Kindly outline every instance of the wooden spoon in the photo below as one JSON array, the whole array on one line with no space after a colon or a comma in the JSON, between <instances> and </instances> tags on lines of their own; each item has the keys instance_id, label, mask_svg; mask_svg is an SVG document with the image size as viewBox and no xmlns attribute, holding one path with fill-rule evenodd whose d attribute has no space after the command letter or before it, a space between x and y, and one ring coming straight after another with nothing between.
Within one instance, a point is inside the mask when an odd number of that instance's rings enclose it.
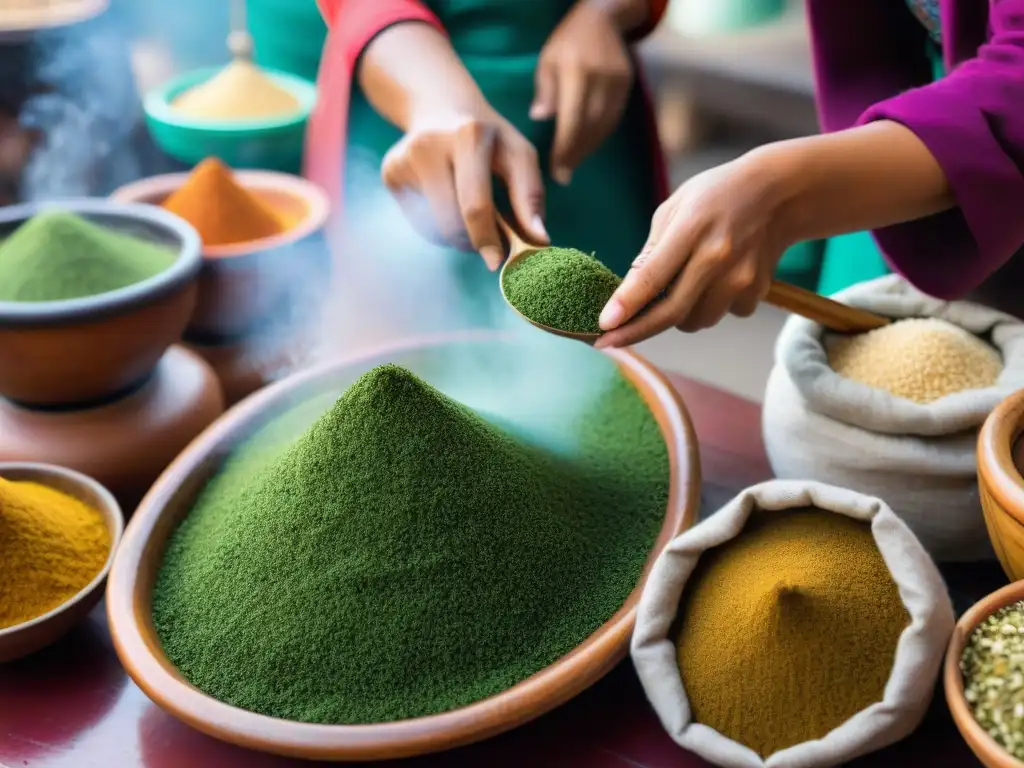
<instances>
[{"instance_id":1,"label":"wooden spoon","mask_svg":"<svg viewBox=\"0 0 1024 768\"><path fill-rule=\"evenodd\" d=\"M769 304L811 320L832 331L846 333L858 333L873 330L891 324L891 319L862 309L856 308L782 281L773 279L765 300ZM574 333L555 328L536 322L523 314L509 302L504 289L504 279L508 266L548 246L531 243L523 239L518 233L500 214L496 221L509 243L509 254L501 269L499 279L503 297L512 309L527 321L539 328L553 334L593 344L601 333Z\"/></svg>"}]
</instances>

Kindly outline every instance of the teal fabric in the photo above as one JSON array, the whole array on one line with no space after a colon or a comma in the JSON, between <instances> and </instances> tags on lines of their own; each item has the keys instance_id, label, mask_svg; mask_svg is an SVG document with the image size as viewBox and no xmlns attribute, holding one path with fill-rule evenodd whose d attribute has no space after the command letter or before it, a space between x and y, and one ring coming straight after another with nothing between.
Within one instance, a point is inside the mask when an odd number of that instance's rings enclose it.
<instances>
[{"instance_id":1,"label":"teal fabric","mask_svg":"<svg viewBox=\"0 0 1024 768\"><path fill-rule=\"evenodd\" d=\"M825 246L822 268L817 290L821 295L829 295L857 283L873 279L887 274L891 271L871 233L865 231L852 233L829 239ZM940 79L945 73L941 52L933 40L930 40L926 50L933 69L933 79Z\"/></svg>"},{"instance_id":2,"label":"teal fabric","mask_svg":"<svg viewBox=\"0 0 1024 768\"><path fill-rule=\"evenodd\" d=\"M822 266L822 261L825 241L808 241L794 245L785 252L776 269L776 278L809 290L815 290L818 284Z\"/></svg>"},{"instance_id":3,"label":"teal fabric","mask_svg":"<svg viewBox=\"0 0 1024 768\"><path fill-rule=\"evenodd\" d=\"M311 81L316 81L321 53L328 31L314 0L247 0L248 27L253 38L256 62L262 66L290 73Z\"/></svg>"},{"instance_id":4,"label":"teal fabric","mask_svg":"<svg viewBox=\"0 0 1024 768\"><path fill-rule=\"evenodd\" d=\"M552 182L547 167L554 135L553 121L533 122L527 114L534 95L534 77L540 50L574 0L545 0L541 2L498 2L494 0L430 0L427 4L436 13L450 35L453 46L491 104L533 143L539 154L546 186L547 227L553 242L594 253L613 270L623 275L643 245L658 201L651 138L641 89L635 87L619 128L576 170L569 188ZM379 117L359 91L353 93L349 117L345 200L357 227L361 219L372 228L369 205L385 206L386 193L379 179L379 167L386 152L400 137L399 131ZM443 255L428 245L404 237L402 247L412 270L419 260L447 258L457 271L462 289L456 300L482 308L491 300L473 298L484 292L497 292L496 276L488 271L477 254L447 250ZM397 216L388 219L389 230L405 226ZM366 231L361 241L373 240L375 234ZM499 201L502 197L500 185L496 185Z\"/></svg>"}]
</instances>

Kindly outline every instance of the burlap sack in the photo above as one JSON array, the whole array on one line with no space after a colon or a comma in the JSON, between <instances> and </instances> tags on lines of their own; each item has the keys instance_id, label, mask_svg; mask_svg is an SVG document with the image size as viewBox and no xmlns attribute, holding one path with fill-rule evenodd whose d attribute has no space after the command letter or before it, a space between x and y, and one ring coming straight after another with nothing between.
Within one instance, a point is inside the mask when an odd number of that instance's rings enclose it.
<instances>
[{"instance_id":1,"label":"burlap sack","mask_svg":"<svg viewBox=\"0 0 1024 768\"><path fill-rule=\"evenodd\" d=\"M645 692L668 733L682 747L723 768L823 768L837 765L900 740L916 728L927 710L954 621L953 607L938 569L914 535L882 500L822 483L775 480L749 488L708 519L674 539L660 555L648 579L638 607L636 628L632 641L631 654ZM753 509L781 510L811 506L870 522L873 536L897 586L912 621L900 636L893 667L882 701L868 707L820 739L790 747L763 759L755 752L708 727L694 723L676 659L677 649L669 635L688 579L702 553L735 537L743 528Z\"/></svg>"},{"instance_id":2,"label":"burlap sack","mask_svg":"<svg viewBox=\"0 0 1024 768\"><path fill-rule=\"evenodd\" d=\"M763 433L768 456L776 477L798 479L806 478L850 488L884 499L916 534L929 552L939 561L976 560L994 556L986 532L977 491L975 449L976 433L990 411L1006 396L1024 386L1024 324L1009 316L969 302L945 302L921 294L898 276L892 275L854 286L836 295L842 301L893 317L938 317L986 338L1001 352L1005 366L996 386L952 394L928 404L916 403L841 377L829 367L823 342L824 328L796 315L787 321L777 341L774 366L766 390L763 411Z\"/></svg>"}]
</instances>

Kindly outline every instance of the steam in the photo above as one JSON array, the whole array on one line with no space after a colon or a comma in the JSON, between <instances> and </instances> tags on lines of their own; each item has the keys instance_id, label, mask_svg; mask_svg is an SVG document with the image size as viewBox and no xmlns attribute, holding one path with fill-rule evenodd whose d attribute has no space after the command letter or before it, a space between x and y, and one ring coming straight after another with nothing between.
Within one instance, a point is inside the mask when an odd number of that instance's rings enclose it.
<instances>
[{"instance_id":1,"label":"steam","mask_svg":"<svg viewBox=\"0 0 1024 768\"><path fill-rule=\"evenodd\" d=\"M558 339L531 327L506 308L494 276L476 254L457 255L423 241L379 180L379 157L350 153L347 170L346 223L343 240L327 243L316 238L290 245L262 261L261 283L291 287L282 301L288 315L239 342L246 356L242 365L273 379L315 362L353 356L416 338L487 329L511 335L513 345L471 341L449 346L444 354L396 356L396 363L405 364L454 398L548 447L570 450L573 419L589 409L614 377L614 365L604 356L579 343ZM66 83L64 101L40 102L37 120L46 122L49 151L29 173L34 194L50 196L55 189L80 191L66 174L109 146L110 166L134 176L163 172L157 160L136 146L134 158L126 154L115 157L124 130L139 113L137 89L144 91L174 74L202 66L215 66L227 62L228 11L210 16L209 0L177 0L168 4L113 0L110 12L98 18L93 28L75 27L77 43L56 35L40 51L48 77ZM61 60L61 51L77 51Z\"/></svg>"},{"instance_id":2,"label":"steam","mask_svg":"<svg viewBox=\"0 0 1024 768\"><path fill-rule=\"evenodd\" d=\"M346 236L332 254L332 286L326 298L318 358L336 358L366 352L412 338L486 329L501 331L510 344L467 340L452 347L426 371L410 367L444 392L532 442L560 451L572 451L574 442L569 425L590 409L614 378L614 365L603 355L582 344L552 336L529 325L508 308L500 293L497 274L488 271L476 253L459 254L428 244L407 221L395 200L380 184L376 161L371 158L350 164L348 189L361 191L346 198Z\"/></svg>"}]
</instances>

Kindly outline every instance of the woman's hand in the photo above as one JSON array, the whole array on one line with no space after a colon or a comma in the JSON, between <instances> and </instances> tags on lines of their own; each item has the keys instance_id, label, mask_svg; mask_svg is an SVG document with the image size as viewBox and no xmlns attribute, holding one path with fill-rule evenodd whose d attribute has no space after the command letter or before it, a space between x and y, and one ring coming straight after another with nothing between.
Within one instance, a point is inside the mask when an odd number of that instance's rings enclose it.
<instances>
[{"instance_id":1,"label":"woman's hand","mask_svg":"<svg viewBox=\"0 0 1024 768\"><path fill-rule=\"evenodd\" d=\"M413 122L402 139L389 150L382 164L382 180L401 205L406 216L426 238L467 250L478 250L491 270L498 270L504 258L504 249L496 222L497 215L492 188L492 172L506 183L513 211L523 231L538 243L547 244L549 239L543 223L544 191L536 150L512 125L488 106L470 110L431 111L422 122Z\"/></svg>"},{"instance_id":2,"label":"woman's hand","mask_svg":"<svg viewBox=\"0 0 1024 768\"><path fill-rule=\"evenodd\" d=\"M776 264L790 243L783 209L789 199L788 176L782 169L764 159L766 155L756 150L732 162L697 175L686 182L655 212L648 241L601 315L600 326L607 331L596 344L601 347L621 347L647 339L674 325L683 331L694 331L713 326L729 312L741 316L751 315L767 293Z\"/></svg>"},{"instance_id":3,"label":"woman's hand","mask_svg":"<svg viewBox=\"0 0 1024 768\"><path fill-rule=\"evenodd\" d=\"M505 253L497 228L491 174L495 174L504 181L517 222L524 234L542 245L549 241L544 225L544 189L535 148L507 121L492 109L444 35L426 23L395 24L378 35L364 50L358 76L360 86L378 112L403 131L404 135L388 152L382 164L382 179L415 227L429 239L479 251L490 268L498 269Z\"/></svg>"},{"instance_id":4,"label":"woman's hand","mask_svg":"<svg viewBox=\"0 0 1024 768\"><path fill-rule=\"evenodd\" d=\"M633 80L633 68L621 30L614 14L604 9L600 3L581 0L570 11L550 36L541 52L536 73L535 95L529 116L535 120L555 119L556 125L550 165L552 177L560 184L569 185L574 169L617 127L627 104Z\"/></svg>"}]
</instances>

